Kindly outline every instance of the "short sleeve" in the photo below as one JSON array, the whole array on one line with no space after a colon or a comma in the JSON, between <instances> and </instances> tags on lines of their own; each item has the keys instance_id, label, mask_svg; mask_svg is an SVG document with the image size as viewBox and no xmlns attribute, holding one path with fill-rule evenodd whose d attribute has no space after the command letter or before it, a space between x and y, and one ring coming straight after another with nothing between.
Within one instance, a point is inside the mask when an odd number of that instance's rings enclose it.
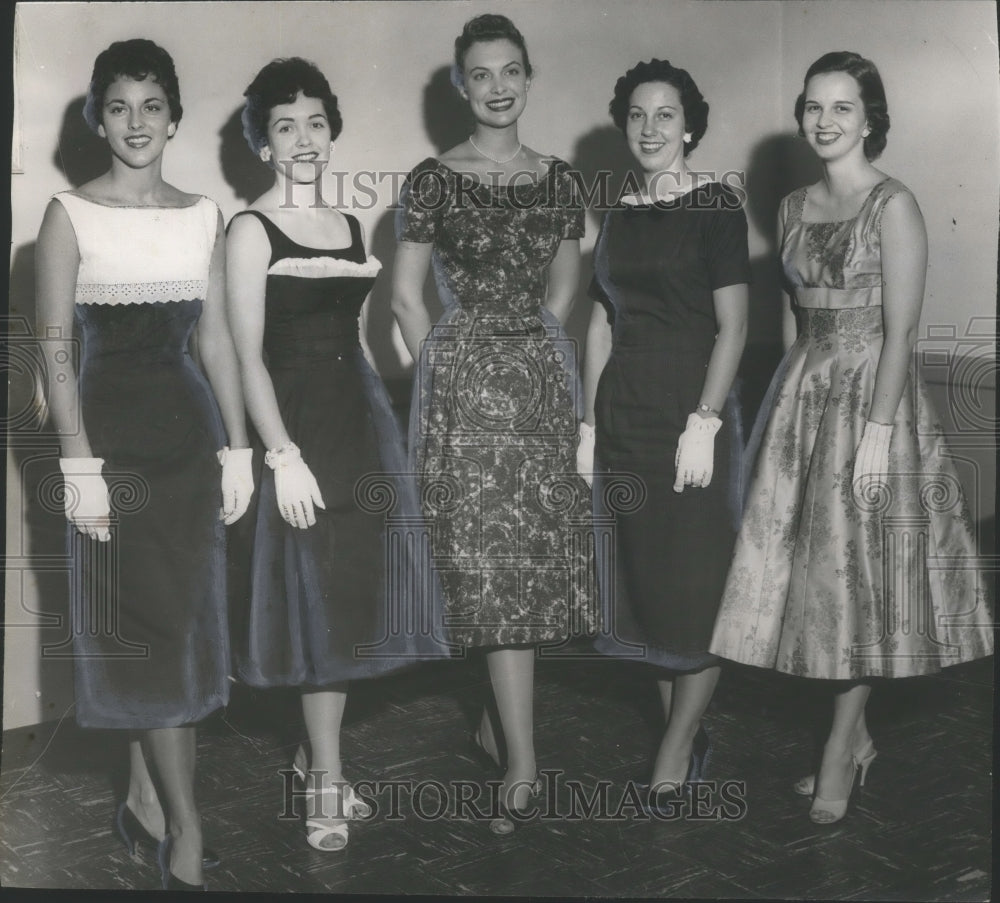
<instances>
[{"instance_id":1,"label":"short sleeve","mask_svg":"<svg viewBox=\"0 0 1000 903\"><path fill-rule=\"evenodd\" d=\"M587 293L593 300L604 308L607 322L609 326L614 326L614 308L612 303L598 281L596 274L592 278Z\"/></svg>"},{"instance_id":2,"label":"short sleeve","mask_svg":"<svg viewBox=\"0 0 1000 903\"><path fill-rule=\"evenodd\" d=\"M562 239L567 240L576 240L582 238L585 233L585 211L574 175L567 163L557 158L553 166L556 188L556 200L562 214Z\"/></svg>"},{"instance_id":3,"label":"short sleeve","mask_svg":"<svg viewBox=\"0 0 1000 903\"><path fill-rule=\"evenodd\" d=\"M713 290L732 285L751 282L748 246L748 228L746 216L738 196L728 189L723 189L717 195L715 208L710 213L711 221L706 235L710 285Z\"/></svg>"},{"instance_id":4,"label":"short sleeve","mask_svg":"<svg viewBox=\"0 0 1000 903\"><path fill-rule=\"evenodd\" d=\"M396 218L396 236L398 241L430 243L435 240L442 212L449 199L449 187L447 177L435 160L428 158L412 170L401 188L399 205Z\"/></svg>"}]
</instances>

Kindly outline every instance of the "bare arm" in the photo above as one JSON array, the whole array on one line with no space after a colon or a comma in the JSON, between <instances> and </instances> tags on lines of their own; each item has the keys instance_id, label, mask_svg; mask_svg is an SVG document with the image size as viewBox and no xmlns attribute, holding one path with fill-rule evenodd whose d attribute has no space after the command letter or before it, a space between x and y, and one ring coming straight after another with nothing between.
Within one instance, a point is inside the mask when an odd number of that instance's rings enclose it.
<instances>
[{"instance_id":1,"label":"bare arm","mask_svg":"<svg viewBox=\"0 0 1000 903\"><path fill-rule=\"evenodd\" d=\"M545 306L561 323L565 324L573 308L579 279L580 259L579 241L575 239L563 239L548 269L548 283Z\"/></svg>"},{"instance_id":2,"label":"bare arm","mask_svg":"<svg viewBox=\"0 0 1000 903\"><path fill-rule=\"evenodd\" d=\"M592 427L595 423L595 401L598 383L611 352L613 340L612 326L608 323L606 312L602 305L594 302L588 327L584 360L583 387L585 407L584 421Z\"/></svg>"},{"instance_id":3,"label":"bare arm","mask_svg":"<svg viewBox=\"0 0 1000 903\"><path fill-rule=\"evenodd\" d=\"M709 362L699 402L718 411L722 410L738 369L746 341L748 308L748 284L740 283L713 290L713 299L718 331Z\"/></svg>"},{"instance_id":4,"label":"bare arm","mask_svg":"<svg viewBox=\"0 0 1000 903\"><path fill-rule=\"evenodd\" d=\"M391 304L405 344L415 363L419 360L421 345L431 329L430 318L423 300L423 289L430 263L433 246L430 242L399 241L397 245L394 267Z\"/></svg>"},{"instance_id":5,"label":"bare arm","mask_svg":"<svg viewBox=\"0 0 1000 903\"><path fill-rule=\"evenodd\" d=\"M798 327L797 320L790 296L782 290L781 295L781 319L782 341L783 350L787 352L798 338ZM783 202L779 207L776 233L780 245L784 234L784 212L785 206Z\"/></svg>"},{"instance_id":6,"label":"bare arm","mask_svg":"<svg viewBox=\"0 0 1000 903\"><path fill-rule=\"evenodd\" d=\"M867 419L884 424L892 424L905 385L918 328L923 299L927 260L927 239L923 220L915 200L909 193L899 193L886 203L882 218L881 235L883 283L882 294L882 307L884 338L877 369L872 401Z\"/></svg>"},{"instance_id":7,"label":"bare arm","mask_svg":"<svg viewBox=\"0 0 1000 903\"><path fill-rule=\"evenodd\" d=\"M247 408L254 424L266 448L275 449L285 445L291 440L283 423L271 380L263 359L263 339L265 319L265 296L267 267L271 251L264 228L252 217L239 217L231 224L227 242L228 269L227 292L229 319L240 369Z\"/></svg>"},{"instance_id":8,"label":"bare arm","mask_svg":"<svg viewBox=\"0 0 1000 903\"><path fill-rule=\"evenodd\" d=\"M199 355L220 409L230 447L244 449L248 444L239 367L226 312L226 247L221 213L217 217L216 236L210 266L208 288L197 330Z\"/></svg>"},{"instance_id":9,"label":"bare arm","mask_svg":"<svg viewBox=\"0 0 1000 903\"><path fill-rule=\"evenodd\" d=\"M80 260L76 236L68 215L59 201L51 201L45 211L36 246L36 333L41 339L40 344L46 368L47 403L52 424L59 437L62 457L92 457L92 451L82 420L74 361L73 323L77 274Z\"/></svg>"}]
</instances>

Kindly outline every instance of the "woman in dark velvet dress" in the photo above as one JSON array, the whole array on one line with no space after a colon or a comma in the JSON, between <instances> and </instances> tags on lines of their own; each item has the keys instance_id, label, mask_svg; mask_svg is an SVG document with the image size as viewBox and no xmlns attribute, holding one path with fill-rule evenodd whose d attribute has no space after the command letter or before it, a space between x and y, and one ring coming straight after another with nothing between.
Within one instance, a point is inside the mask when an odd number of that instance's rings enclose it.
<instances>
[{"instance_id":1,"label":"woman in dark velvet dress","mask_svg":"<svg viewBox=\"0 0 1000 903\"><path fill-rule=\"evenodd\" d=\"M249 570L249 599L234 599L236 673L251 686L298 686L311 750L311 762L300 747L293 768L308 781L307 840L316 850L340 850L348 844L348 819L370 811L344 779L339 740L348 681L378 675L439 651L432 635L404 631L414 612L405 584L387 585L385 511L373 503L379 495L393 500L394 512L414 515L418 506L414 485L406 479L402 438L382 382L368 364L360 344L359 315L382 264L366 252L360 222L323 201L321 181L342 123L337 102L323 73L306 60L292 58L267 64L245 92L244 129L250 147L274 172L274 186L233 219L229 228L229 308L249 410L265 455L251 537L230 557L233 565ZM412 560L401 560L395 574L411 574Z\"/></svg>"},{"instance_id":2,"label":"woman in dark velvet dress","mask_svg":"<svg viewBox=\"0 0 1000 903\"><path fill-rule=\"evenodd\" d=\"M732 549L736 501L734 456L741 443L739 415L731 389L745 341L749 274L746 221L738 194L689 170L685 160L707 130L708 106L687 72L657 59L639 64L619 79L609 110L643 172L644 188L606 216L595 248L595 304L589 330L584 384L587 408L578 461L582 474L595 469L594 495L597 512L620 496L614 487L629 485L632 501L617 512L612 586L603 567L602 604L608 620L597 647L606 654L636 658L655 665L667 725L650 779L653 789L703 777L709 742L700 721L719 676L718 660L706 652ZM594 436L596 426L596 467L592 466Z\"/></svg>"},{"instance_id":3,"label":"woman in dark velvet dress","mask_svg":"<svg viewBox=\"0 0 1000 903\"><path fill-rule=\"evenodd\" d=\"M163 887L200 888L203 867L219 861L203 847L200 819L194 800L195 723L228 702L230 668L225 583L225 526L245 513L253 487L237 363L225 313L225 262L220 211L210 199L181 191L162 180L162 155L182 116L177 77L169 54L149 40L116 41L97 58L84 113L90 127L109 143L111 171L72 191L60 192L49 205L39 235L37 256L39 331L48 354L48 404L61 441L67 515L77 529L70 534L73 565L71 616L74 631L76 716L82 726L132 730L130 788L117 813L117 828L132 853L137 844L158 845ZM83 342L78 374L74 372L71 339L75 319ZM147 758L161 781L162 804L147 767ZM196 334L201 367L191 352L190 339Z\"/></svg>"}]
</instances>

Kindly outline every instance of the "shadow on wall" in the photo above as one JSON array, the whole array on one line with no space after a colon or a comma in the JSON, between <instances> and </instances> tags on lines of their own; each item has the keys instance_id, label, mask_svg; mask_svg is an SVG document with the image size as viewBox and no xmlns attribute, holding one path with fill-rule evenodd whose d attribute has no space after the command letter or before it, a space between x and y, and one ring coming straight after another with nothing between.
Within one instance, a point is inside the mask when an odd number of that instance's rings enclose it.
<instances>
[{"instance_id":1,"label":"shadow on wall","mask_svg":"<svg viewBox=\"0 0 1000 903\"><path fill-rule=\"evenodd\" d=\"M582 201L587 209L586 230L594 245L606 210L615 205L626 191L627 182L636 180L635 162L620 131L611 124L593 129L577 140L569 164L578 173ZM565 326L567 334L576 342L578 350L578 364L582 368L586 342L586 334L594 301L589 293L594 271L593 250L582 254L580 282L575 306Z\"/></svg>"},{"instance_id":2,"label":"shadow on wall","mask_svg":"<svg viewBox=\"0 0 1000 903\"><path fill-rule=\"evenodd\" d=\"M219 131L219 162L223 176L239 199L246 204L253 202L273 184L274 177L271 169L262 161L252 153L243 134L241 115L243 107L241 103L233 112Z\"/></svg>"},{"instance_id":3,"label":"shadow on wall","mask_svg":"<svg viewBox=\"0 0 1000 903\"><path fill-rule=\"evenodd\" d=\"M61 448L45 414L45 370L36 333L36 242L29 242L14 250L10 270L6 360L8 400L7 416L8 442L20 482L22 511L8 510L8 524L21 524L21 548L11 547L7 571L24 570L18 594L22 601L33 580L37 595L37 610L16 610L8 603L5 616L5 628L16 641L19 628L39 643L43 664L38 673L36 687L44 706L40 720L58 717L72 700L72 673L67 655L70 650L68 562L66 558L67 523L52 486L61 485L58 463ZM52 161L74 189L105 173L110 168L110 152L105 141L92 132L82 116L85 96L78 96L66 106Z\"/></svg>"},{"instance_id":4,"label":"shadow on wall","mask_svg":"<svg viewBox=\"0 0 1000 903\"><path fill-rule=\"evenodd\" d=\"M777 218L781 200L794 189L818 180L822 173L820 164L805 142L791 133L779 133L764 138L751 151L744 186L746 194L745 210L749 221L765 239L766 249L763 254L751 259L751 277L748 338L740 369L741 397L748 431L773 374L782 356L782 304L783 276L780 258L780 238L777 234Z\"/></svg>"},{"instance_id":5,"label":"shadow on wall","mask_svg":"<svg viewBox=\"0 0 1000 903\"><path fill-rule=\"evenodd\" d=\"M395 320L390 307L396 242L396 209L388 209L379 218L369 238L369 251L382 262L383 268L369 299L365 337L378 372L382 375L394 404L401 410L409 403L412 367L401 365L399 352L393 342ZM451 66L442 66L432 73L423 90L423 109L424 127L437 155L464 141L472 132L473 121L467 105L461 98L451 82ZM433 323L439 319L442 310L433 278L427 278L424 287L424 301ZM401 167L413 168L419 160L401 161ZM399 198L392 197L390 203L395 205Z\"/></svg>"},{"instance_id":6,"label":"shadow on wall","mask_svg":"<svg viewBox=\"0 0 1000 903\"><path fill-rule=\"evenodd\" d=\"M107 172L110 167L110 152L106 141L91 131L82 115L86 97L80 96L71 101L64 114L58 144L53 155L53 162L56 168L63 172L70 184L75 188Z\"/></svg>"}]
</instances>

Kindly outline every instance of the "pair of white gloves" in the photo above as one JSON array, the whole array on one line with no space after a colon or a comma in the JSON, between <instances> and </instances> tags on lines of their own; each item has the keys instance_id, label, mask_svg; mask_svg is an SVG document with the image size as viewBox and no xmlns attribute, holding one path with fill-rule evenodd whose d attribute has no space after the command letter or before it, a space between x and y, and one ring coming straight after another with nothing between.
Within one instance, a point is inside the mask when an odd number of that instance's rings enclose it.
<instances>
[{"instance_id":1,"label":"pair of white gloves","mask_svg":"<svg viewBox=\"0 0 1000 903\"><path fill-rule=\"evenodd\" d=\"M688 485L703 488L709 486L713 474L714 452L714 438L722 423L718 417L703 418L694 412L688 418L685 431L680 435L675 456L676 475L673 490L679 493ZM888 460L892 426L868 420L856 452L853 479L856 492L863 495L888 472ZM595 432L592 426L581 421L577 454L577 471L589 485L593 484Z\"/></svg>"},{"instance_id":2,"label":"pair of white gloves","mask_svg":"<svg viewBox=\"0 0 1000 903\"><path fill-rule=\"evenodd\" d=\"M703 418L696 413L690 413L684 432L680 435L675 455L675 481L673 488L675 492L681 493L685 486L706 487L711 483L714 464L714 438L723 423L718 417ZM592 485L594 463L595 429L584 422L580 422L577 454L577 469L588 485Z\"/></svg>"},{"instance_id":3,"label":"pair of white gloves","mask_svg":"<svg viewBox=\"0 0 1000 903\"><path fill-rule=\"evenodd\" d=\"M64 506L67 519L83 534L102 542L109 541L110 504L107 484L101 473L105 459L93 457L59 458L60 467L64 478ZM252 448L231 449L227 445L216 453L222 469L221 484L223 502L219 518L227 525L234 523L247 511L253 491Z\"/></svg>"}]
</instances>

